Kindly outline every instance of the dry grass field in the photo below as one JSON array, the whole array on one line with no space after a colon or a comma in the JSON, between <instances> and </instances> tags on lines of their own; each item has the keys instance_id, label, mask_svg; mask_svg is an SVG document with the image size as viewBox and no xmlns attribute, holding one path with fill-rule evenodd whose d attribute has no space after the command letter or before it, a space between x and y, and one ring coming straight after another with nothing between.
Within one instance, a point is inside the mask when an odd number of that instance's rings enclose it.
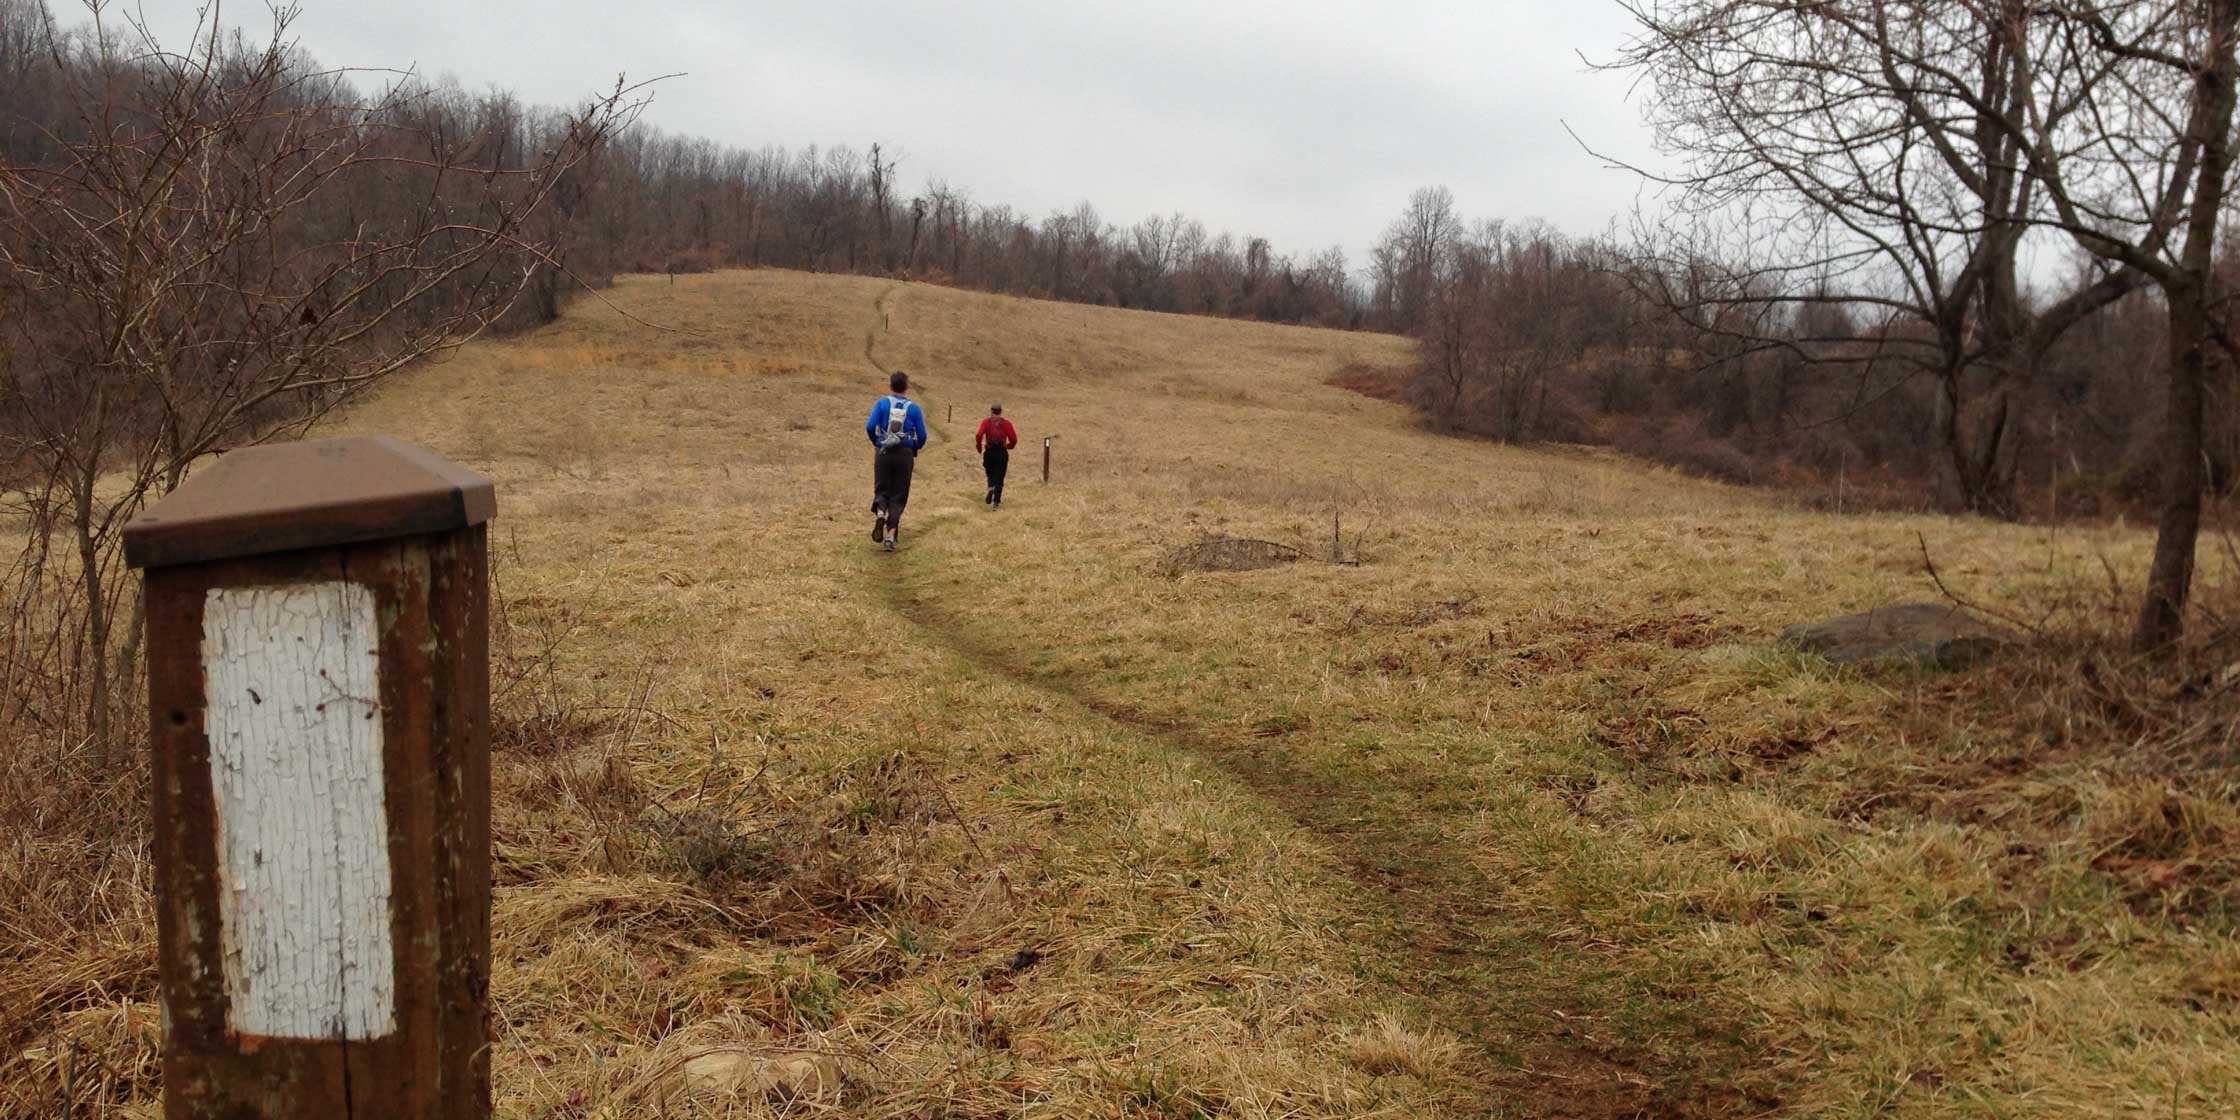
<instances>
[{"instance_id":1,"label":"dry grass field","mask_svg":"<svg viewBox=\"0 0 2240 1120\"><path fill-rule=\"evenodd\" d=\"M406 374L329 429L399 434L494 475L500 491L495 1065L501 1115L517 1118L680 1116L1048 1117L2221 1116L2240 1098L2240 832L2221 675L2194 681L2082 651L2073 636L2109 621L2112 579L2137 581L2147 539L2120 527L2052 530L1921 516L1834 516L1583 451L1509 449L1422 432L1402 409L1330 386L1344 368L1404 363L1400 339L1022 301L889 281L759 272L624 281L602 301L584 300L561 323ZM125 1116L156 1114L146 915L128 870L98 926L5 961L0 1020L26 1048L0 1057L0 1100L52 1111L66 1062L79 1099ZM1784 624L1936 595L1923 549L1952 591L2046 631L2031 649L1961 674L1835 668L1772 640ZM912 371L933 427L897 555L873 550L862 414L884 386L873 364ZM984 509L971 428L996 399L1025 436L1003 510ZM1301 556L1261 571L1193 570L1215 537L1277 541ZM2204 551L2205 579L2230 580L2222 545ZM1042 436L1056 435L1054 480L1038 482Z\"/></svg>"}]
</instances>

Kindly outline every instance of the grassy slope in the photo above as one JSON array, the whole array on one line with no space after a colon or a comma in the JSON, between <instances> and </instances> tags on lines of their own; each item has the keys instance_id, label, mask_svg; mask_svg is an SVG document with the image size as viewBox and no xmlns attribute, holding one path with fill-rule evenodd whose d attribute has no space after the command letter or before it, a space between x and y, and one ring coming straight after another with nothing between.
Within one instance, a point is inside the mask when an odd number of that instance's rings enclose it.
<instances>
[{"instance_id":1,"label":"grassy slope","mask_svg":"<svg viewBox=\"0 0 2240 1120\"><path fill-rule=\"evenodd\" d=\"M499 479L502 594L498 1087L506 1116L641 1115L706 1047L836 1055L850 1114L882 1116L2047 1115L2210 1115L2240 1095L2240 964L2218 896L2152 875L2233 823L2228 803L2086 765L2109 746L1985 698L2022 680L1842 674L1771 645L1787 622L1926 596L1917 533L1970 595L2035 610L2108 560L2133 571L2144 542L2120 530L2054 533L1939 519L1810 515L1601 455L1511 450L1420 433L1401 410L1323 384L1341 365L1404 361L1398 340L1037 303L863 279L741 273L622 283L613 300L678 334L637 328L595 302L531 337L477 347L397 382L339 426L414 438ZM934 425L899 556L870 550L860 415L880 387L865 354L916 373ZM1333 522L1365 563L1165 576L1166 552L1212 532L1268 538L1325 554ZM982 510L970 427L999 398L1026 436L1005 510ZM1036 482L1042 435L1057 434L1055 483Z\"/></svg>"}]
</instances>

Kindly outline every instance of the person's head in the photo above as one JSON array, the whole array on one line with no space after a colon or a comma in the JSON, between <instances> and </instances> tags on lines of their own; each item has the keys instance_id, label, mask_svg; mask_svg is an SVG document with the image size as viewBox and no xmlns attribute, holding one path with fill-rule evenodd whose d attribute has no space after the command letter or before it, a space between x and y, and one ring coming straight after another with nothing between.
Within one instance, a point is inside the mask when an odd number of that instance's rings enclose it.
<instances>
[{"instance_id":1,"label":"person's head","mask_svg":"<svg viewBox=\"0 0 2240 1120\"><path fill-rule=\"evenodd\" d=\"M991 404L991 414L995 416L1001 416L1003 412L1003 406L999 403Z\"/></svg>"},{"instance_id":2,"label":"person's head","mask_svg":"<svg viewBox=\"0 0 2240 1120\"><path fill-rule=\"evenodd\" d=\"M907 374L902 371L895 371L890 377L890 387L892 392L900 394L907 391L909 383Z\"/></svg>"}]
</instances>

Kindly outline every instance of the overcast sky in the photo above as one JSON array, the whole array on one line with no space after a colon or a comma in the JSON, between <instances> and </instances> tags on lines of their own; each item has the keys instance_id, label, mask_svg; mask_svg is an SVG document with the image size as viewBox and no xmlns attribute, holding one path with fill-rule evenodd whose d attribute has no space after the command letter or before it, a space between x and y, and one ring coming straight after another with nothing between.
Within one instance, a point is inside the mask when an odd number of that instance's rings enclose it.
<instances>
[{"instance_id":1,"label":"overcast sky","mask_svg":"<svg viewBox=\"0 0 2240 1120\"><path fill-rule=\"evenodd\" d=\"M902 156L903 183L914 188L935 176L1038 217L1088 199L1115 225L1180 209L1215 230L1266 235L1280 251L1302 255L1338 243L1358 269L1370 244L1418 185L1446 184L1468 217L1542 217L1574 233L1594 233L1635 201L1637 182L1579 150L1563 123L1603 150L1645 159L1649 141L1622 76L1590 74L1580 56L1608 57L1626 33L1624 14L1609 0L1450 0L1446 3L1222 0L1130 0L1124 3L965 0L935 5L799 0L303 0L293 37L328 65L413 67L430 76L454 75L471 90L499 86L541 103L568 103L615 77L682 73L658 86L650 123L744 147L881 143ZM159 34L177 42L202 0L135 1ZM254 30L266 24L263 5L232 0L225 16ZM49 0L66 19L74 0Z\"/></svg>"}]
</instances>

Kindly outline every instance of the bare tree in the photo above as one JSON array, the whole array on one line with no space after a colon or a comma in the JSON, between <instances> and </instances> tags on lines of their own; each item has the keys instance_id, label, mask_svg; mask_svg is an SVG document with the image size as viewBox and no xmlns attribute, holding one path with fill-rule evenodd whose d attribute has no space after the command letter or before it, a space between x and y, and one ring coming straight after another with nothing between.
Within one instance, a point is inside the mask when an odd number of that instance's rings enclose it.
<instances>
[{"instance_id":1,"label":"bare tree","mask_svg":"<svg viewBox=\"0 0 2240 1120\"><path fill-rule=\"evenodd\" d=\"M1442 186L1420 188L1413 192L1402 215L1387 229L1373 253L1372 267L1376 275L1378 304L1393 329L1409 334L1422 324L1429 310L1441 257L1463 232L1452 193Z\"/></svg>"},{"instance_id":2,"label":"bare tree","mask_svg":"<svg viewBox=\"0 0 2240 1120\"><path fill-rule=\"evenodd\" d=\"M1959 500L1971 510L2013 517L2021 392L2062 332L2141 283L2138 270L2111 264L2049 306L2033 306L2019 273L2019 252L2042 221L2044 200L2026 160L2027 132L2005 126L2037 109L2029 8L2019 0L1954 0L1897 6L1866 0L1801 5L1787 0L1696 0L1654 5L1626 1L1639 32L1614 65L1646 75L1654 88L1649 113L1679 170L1649 176L1677 188L1678 207L1697 221L1685 234L1660 223L1644 224L1637 261L1650 271L1650 295L1705 328L1717 309L1674 302L1676 290L1653 277L1727 261L1727 283L1711 286L1711 299L1754 298L1785 306L1873 309L1926 327L1885 333L1883 347L1862 349L1848 335L1789 329L1796 316L1756 317L1784 328L1744 350L1780 347L1819 365L1903 362L1938 384L1938 433Z\"/></svg>"},{"instance_id":3,"label":"bare tree","mask_svg":"<svg viewBox=\"0 0 2240 1120\"><path fill-rule=\"evenodd\" d=\"M892 227L894 215L894 180L900 157L888 158L883 155L881 144L873 143L869 155L870 201L873 214L873 234L874 246L869 258L878 271L890 272L894 269Z\"/></svg>"},{"instance_id":4,"label":"bare tree","mask_svg":"<svg viewBox=\"0 0 2240 1120\"><path fill-rule=\"evenodd\" d=\"M1438 252L1420 282L1423 303L1413 335L1420 346L1413 391L1416 403L1443 425L1513 443L1545 438L1558 415L1556 382L1584 366L1590 345L1599 340L1608 350L1623 352L1631 339L1611 328L1611 305L1623 296L1593 243L1570 240L1545 222L1492 220L1465 229L1457 219L1452 232L1440 230ZM1343 271L1342 255L1324 267ZM1421 194L1410 209L1420 214Z\"/></svg>"},{"instance_id":5,"label":"bare tree","mask_svg":"<svg viewBox=\"0 0 2240 1120\"><path fill-rule=\"evenodd\" d=\"M2159 289L2166 307L2165 410L2160 459L2161 507L2154 558L2132 640L2137 649L2157 649L2179 636L2190 591L2205 482L2204 400L2211 345L2240 353L2231 337L2218 338L2216 237L2230 189L2236 100L2240 95L2240 0L2161 0L2116 4L2079 1L2039 8L2037 94L2021 117L2000 124L2027 137L2028 167L2052 206L2054 224L2095 260L2144 275Z\"/></svg>"},{"instance_id":6,"label":"bare tree","mask_svg":"<svg viewBox=\"0 0 2240 1120\"><path fill-rule=\"evenodd\" d=\"M75 697L77 711L33 713L106 739L116 682L137 660L115 545L123 525L149 498L175 487L196 460L219 448L292 434L399 369L462 344L503 316L551 263L558 247L541 214L562 177L629 117L635 108L623 87L588 103L532 151L517 114L480 117L410 81L369 99L356 95L345 74L312 69L285 41L288 12L278 13L269 46L249 49L220 35L213 11L186 52L163 51L142 29L113 27L99 2L80 58L50 60L85 111L75 136L50 135L53 159L0 166L0 453L0 493L31 530L8 580L19 608L59 582L66 592L40 646L20 624L0 665L17 706L49 693Z\"/></svg>"},{"instance_id":7,"label":"bare tree","mask_svg":"<svg viewBox=\"0 0 2240 1120\"><path fill-rule=\"evenodd\" d=\"M1687 170L1672 177L1700 213L1739 223L1762 278L1835 277L1847 306L1877 306L1930 327L1929 332L1885 331L1889 342L1927 341L1945 393L1941 424L1959 482L1979 507L1999 510L2012 479L2004 464L2015 382L2029 380L2059 334L2144 283L2158 288L2168 309L2160 519L2156 555L2132 642L2141 649L2162 646L2180 631L2201 515L2204 374L2214 337L2215 237L2229 187L2240 0L1927 0L1917 3L1684 0L1675 5L1628 4L1643 32L1619 63L1651 75L1658 89L1654 112ZM2087 253L2089 277L2052 305L2033 306L2017 276L2017 252L2028 239L2059 235ZM1793 283L1775 283L1778 300L1804 300Z\"/></svg>"}]
</instances>

